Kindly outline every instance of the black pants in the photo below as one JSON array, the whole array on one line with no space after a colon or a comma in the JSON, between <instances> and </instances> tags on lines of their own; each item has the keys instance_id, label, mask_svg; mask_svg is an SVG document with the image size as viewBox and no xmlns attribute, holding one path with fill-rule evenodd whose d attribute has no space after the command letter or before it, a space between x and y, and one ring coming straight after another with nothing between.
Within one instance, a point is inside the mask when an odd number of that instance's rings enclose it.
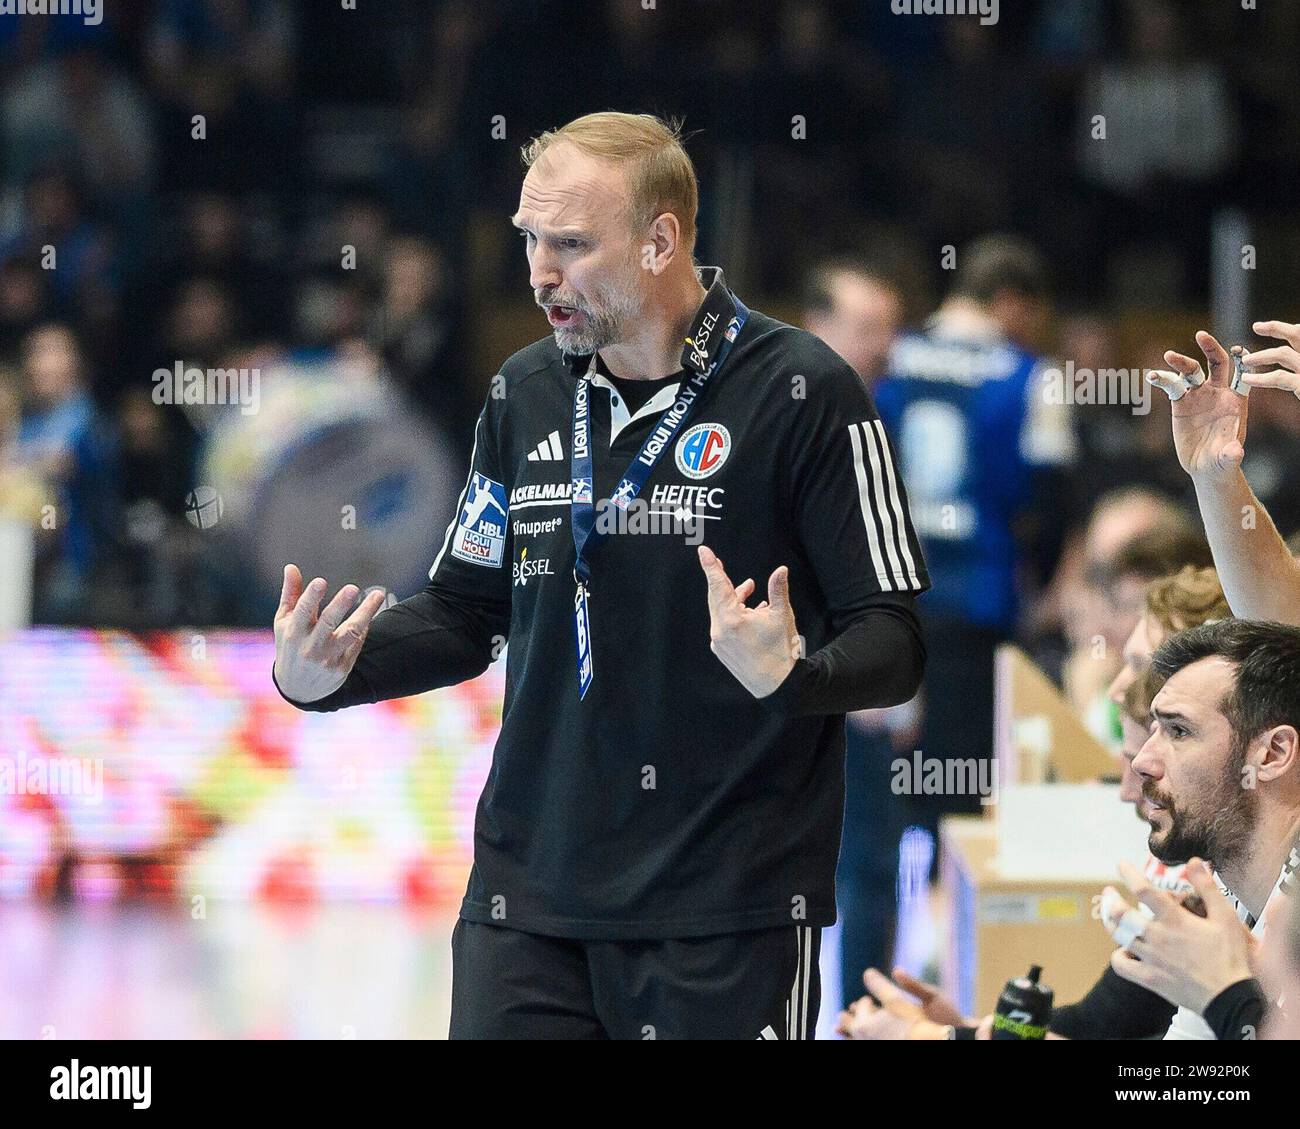
<instances>
[{"instance_id":1,"label":"black pants","mask_svg":"<svg viewBox=\"0 0 1300 1129\"><path fill-rule=\"evenodd\" d=\"M818 969L820 928L795 926L699 938L643 941L587 941L547 937L460 919L452 936L453 972L450 1035L451 1039L812 1039L820 1001Z\"/></svg>"},{"instance_id":2,"label":"black pants","mask_svg":"<svg viewBox=\"0 0 1300 1129\"><path fill-rule=\"evenodd\" d=\"M949 619L922 617L927 649L927 660L924 678L925 709L920 748L925 758L946 761L989 762L993 756L995 651L1006 636L994 630ZM923 827L936 837L940 817L950 814L978 814L982 809L980 793L969 790L959 794L913 794L906 798L907 823ZM936 848L932 877L937 872L938 852Z\"/></svg>"},{"instance_id":3,"label":"black pants","mask_svg":"<svg viewBox=\"0 0 1300 1129\"><path fill-rule=\"evenodd\" d=\"M863 972L873 966L889 973L892 960L897 919L900 840L908 822L904 797L893 794L891 764L896 754L887 732L863 732L850 722L846 742L846 799L843 834L836 878L837 899L840 919L842 1005L864 996Z\"/></svg>"}]
</instances>

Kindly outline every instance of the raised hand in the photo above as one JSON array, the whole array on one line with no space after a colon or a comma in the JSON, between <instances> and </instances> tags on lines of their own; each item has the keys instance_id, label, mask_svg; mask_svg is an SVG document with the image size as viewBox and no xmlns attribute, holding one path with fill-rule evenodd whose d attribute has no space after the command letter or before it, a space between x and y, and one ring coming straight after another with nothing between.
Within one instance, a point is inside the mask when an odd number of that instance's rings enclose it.
<instances>
[{"instance_id":1,"label":"raised hand","mask_svg":"<svg viewBox=\"0 0 1300 1129\"><path fill-rule=\"evenodd\" d=\"M745 602L755 591L754 581L748 578L738 586L733 585L716 555L706 546L699 546L698 554L708 585L711 650L750 693L759 698L767 696L779 687L794 666L800 647L793 610L789 601L788 569L781 565L772 573L768 583L769 599L750 609Z\"/></svg>"},{"instance_id":2,"label":"raised hand","mask_svg":"<svg viewBox=\"0 0 1300 1129\"><path fill-rule=\"evenodd\" d=\"M1300 398L1300 325L1278 321L1254 322L1253 329L1259 335L1284 340L1286 345L1267 348L1247 353L1244 358L1245 363L1256 368L1265 367L1267 371L1248 373L1244 376L1245 382L1252 387L1283 389L1291 392Z\"/></svg>"},{"instance_id":3,"label":"raised hand","mask_svg":"<svg viewBox=\"0 0 1300 1129\"><path fill-rule=\"evenodd\" d=\"M320 605L327 587L324 578L315 578L304 590L301 574L294 564L285 567L281 599L274 618L274 632L276 644L275 679L285 696L296 702L307 703L326 697L343 684L356 661L373 619L384 603L385 594L381 589L371 593L349 614L361 590L355 585L345 585L322 611Z\"/></svg>"},{"instance_id":4,"label":"raised hand","mask_svg":"<svg viewBox=\"0 0 1300 1129\"><path fill-rule=\"evenodd\" d=\"M1156 371L1148 376L1149 382L1165 391L1171 399L1175 448L1182 468L1194 478L1217 480L1229 477L1239 468L1244 456L1248 403L1247 396L1232 391L1229 385L1233 363L1228 353L1210 333L1202 331L1195 335L1209 369L1208 380L1200 362L1174 351L1167 351L1163 356L1174 372Z\"/></svg>"},{"instance_id":5,"label":"raised hand","mask_svg":"<svg viewBox=\"0 0 1300 1129\"><path fill-rule=\"evenodd\" d=\"M1206 906L1206 914L1203 918L1186 909L1175 896L1152 885L1137 868L1123 862L1119 868L1131 892L1153 913L1127 947L1116 948L1110 965L1121 977L1150 989L1168 1001L1202 1014L1209 1003L1224 989L1255 974L1251 964L1256 958L1257 944L1211 876L1209 868L1201 859L1190 859L1184 874ZM1111 887L1107 887L1108 896L1124 901Z\"/></svg>"}]
</instances>

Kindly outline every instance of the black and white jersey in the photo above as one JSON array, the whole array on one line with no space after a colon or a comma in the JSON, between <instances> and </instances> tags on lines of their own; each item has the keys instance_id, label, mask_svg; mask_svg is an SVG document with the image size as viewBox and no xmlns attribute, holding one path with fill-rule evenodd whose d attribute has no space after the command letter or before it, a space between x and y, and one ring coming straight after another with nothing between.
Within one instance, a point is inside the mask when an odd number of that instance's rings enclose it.
<instances>
[{"instance_id":1,"label":"black and white jersey","mask_svg":"<svg viewBox=\"0 0 1300 1129\"><path fill-rule=\"evenodd\" d=\"M353 674L337 694L305 708L327 710L450 684L480 672L508 640L503 725L476 818L475 863L461 911L465 919L558 936L601 940L684 937L835 920L834 879L844 800L843 712L897 703L916 691L924 654L911 602L930 585L891 445L865 388L847 364L817 338L753 310L682 432L593 557L589 596L592 685L580 699L575 650L575 559L570 502L575 384L589 379L595 499L607 499L678 391L670 380L635 411L592 357L566 357L550 337L517 352L502 367L478 421L468 480L423 592L377 616ZM785 563L805 656L775 694L756 700L711 653L706 580L695 549L700 540L718 554L734 584L754 577L761 600L771 571ZM702 268L710 302L731 301L719 270Z\"/></svg>"}]
</instances>

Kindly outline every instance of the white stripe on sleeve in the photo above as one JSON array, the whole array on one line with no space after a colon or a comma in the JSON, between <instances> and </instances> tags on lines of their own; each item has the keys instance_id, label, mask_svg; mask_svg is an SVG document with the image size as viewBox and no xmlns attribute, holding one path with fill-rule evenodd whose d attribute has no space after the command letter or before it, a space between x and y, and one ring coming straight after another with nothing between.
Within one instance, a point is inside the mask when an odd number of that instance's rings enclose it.
<instances>
[{"instance_id":1,"label":"white stripe on sleeve","mask_svg":"<svg viewBox=\"0 0 1300 1129\"><path fill-rule=\"evenodd\" d=\"M882 420L877 419L871 423L877 435L887 478L890 505L894 514L898 545L906 565L906 582L911 588L920 589L921 583L917 575L915 562L911 553L907 533L907 515L898 490L895 463L890 455L890 451Z\"/></svg>"},{"instance_id":2,"label":"white stripe on sleeve","mask_svg":"<svg viewBox=\"0 0 1300 1129\"><path fill-rule=\"evenodd\" d=\"M849 429L860 507L866 531L872 562L875 568L877 580L882 590L891 591L895 588L885 564L873 516L873 509L863 456L863 439L858 430L859 424L851 424Z\"/></svg>"}]
</instances>

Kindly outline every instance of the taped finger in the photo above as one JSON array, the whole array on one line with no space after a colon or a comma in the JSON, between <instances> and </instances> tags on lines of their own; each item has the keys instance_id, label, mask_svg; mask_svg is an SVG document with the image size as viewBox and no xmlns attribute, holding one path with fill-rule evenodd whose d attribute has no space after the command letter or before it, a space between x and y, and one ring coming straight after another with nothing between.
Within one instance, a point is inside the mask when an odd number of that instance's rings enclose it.
<instances>
[{"instance_id":1,"label":"taped finger","mask_svg":"<svg viewBox=\"0 0 1300 1129\"><path fill-rule=\"evenodd\" d=\"M1232 363L1232 370L1229 385L1232 392L1248 397L1251 385L1244 380L1247 372L1244 347L1238 345L1231 348L1230 352Z\"/></svg>"},{"instance_id":2,"label":"taped finger","mask_svg":"<svg viewBox=\"0 0 1300 1129\"><path fill-rule=\"evenodd\" d=\"M1101 920L1107 931L1113 934L1124 912L1132 907L1114 887L1108 885L1103 891L1099 906Z\"/></svg>"},{"instance_id":3,"label":"taped finger","mask_svg":"<svg viewBox=\"0 0 1300 1129\"><path fill-rule=\"evenodd\" d=\"M1147 374L1147 382L1165 392L1171 401L1178 401L1189 389L1189 385L1184 377L1174 372L1163 370L1153 370Z\"/></svg>"},{"instance_id":4,"label":"taped finger","mask_svg":"<svg viewBox=\"0 0 1300 1129\"><path fill-rule=\"evenodd\" d=\"M1142 937L1145 932L1150 919L1137 910L1129 908L1121 916L1112 932L1112 937L1118 946L1131 952L1133 944Z\"/></svg>"}]
</instances>

